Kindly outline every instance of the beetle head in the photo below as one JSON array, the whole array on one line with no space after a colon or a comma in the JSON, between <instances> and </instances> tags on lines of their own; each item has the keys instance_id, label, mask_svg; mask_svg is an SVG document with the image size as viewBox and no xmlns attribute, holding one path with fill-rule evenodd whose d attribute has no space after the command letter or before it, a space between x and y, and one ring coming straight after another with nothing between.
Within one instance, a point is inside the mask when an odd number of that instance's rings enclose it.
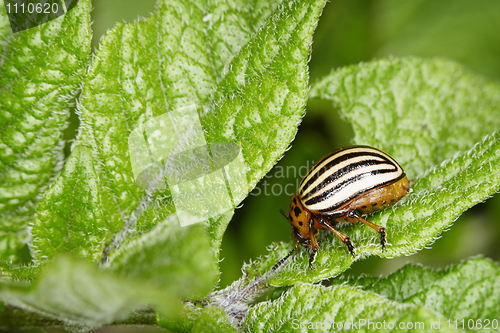
<instances>
[{"instance_id":1,"label":"beetle head","mask_svg":"<svg viewBox=\"0 0 500 333\"><path fill-rule=\"evenodd\" d=\"M293 234L295 238L300 244L306 248L310 246L310 234L309 221L312 215L309 210L304 207L299 199L297 194L295 194L292 200L290 207L288 219L292 226Z\"/></svg>"}]
</instances>

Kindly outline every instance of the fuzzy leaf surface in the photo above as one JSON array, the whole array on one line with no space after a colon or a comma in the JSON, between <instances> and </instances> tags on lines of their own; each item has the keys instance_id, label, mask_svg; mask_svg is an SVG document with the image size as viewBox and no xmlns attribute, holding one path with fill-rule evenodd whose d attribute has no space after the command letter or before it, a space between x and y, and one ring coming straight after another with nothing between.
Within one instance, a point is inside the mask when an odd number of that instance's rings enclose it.
<instances>
[{"instance_id":1,"label":"fuzzy leaf surface","mask_svg":"<svg viewBox=\"0 0 500 333\"><path fill-rule=\"evenodd\" d=\"M314 270L307 269L308 253L303 249L294 255L292 263L281 269L271 278L270 283L276 285L289 285L300 281L311 282L335 276L348 268L353 262L369 255L392 257L410 254L430 244L460 216L462 212L488 198L500 189L499 146L499 133L484 137L500 125L500 85L470 74L454 63L442 60L425 61L411 58L384 60L339 70L313 87L311 94L328 98L328 91L338 101L341 111L356 129L356 144L368 144L390 152L408 173L410 180L418 175L412 187L412 192L395 205L367 218L372 222L386 227L388 244L385 253L381 252L378 235L362 224L349 224L338 227L353 240L357 255L354 259L339 240L327 232L320 236L320 246ZM293 243L277 245L267 257L254 263L261 273L266 271L293 247ZM328 84L334 77L340 80L337 88ZM418 126L417 117L423 117L427 126ZM360 112L373 112L368 117ZM448 127L454 128L453 133ZM250 272L255 270L247 267Z\"/></svg>"},{"instance_id":2,"label":"fuzzy leaf surface","mask_svg":"<svg viewBox=\"0 0 500 333\"><path fill-rule=\"evenodd\" d=\"M180 296L175 289L161 288L136 280L126 279L110 272L101 270L81 260L64 256L56 259L49 265L32 285L7 283L2 281L0 285L0 297L6 303L61 320L71 324L82 325L95 328L101 325L125 318L134 308L155 305L167 312L177 311L180 306ZM141 288L137 288L137 284L142 284Z\"/></svg>"},{"instance_id":3,"label":"fuzzy leaf surface","mask_svg":"<svg viewBox=\"0 0 500 333\"><path fill-rule=\"evenodd\" d=\"M407 299L404 303L410 303L424 306L428 309L441 313L447 317L460 320L469 318L485 320L486 319L492 320L497 318L500 311L500 269L499 265L485 259L477 258L456 266L442 273L442 276L433 283L429 284L427 288ZM493 331L499 331L498 326L495 330L492 326Z\"/></svg>"},{"instance_id":4,"label":"fuzzy leaf surface","mask_svg":"<svg viewBox=\"0 0 500 333\"><path fill-rule=\"evenodd\" d=\"M131 133L138 128L147 132L149 124L177 112L187 117L174 123L179 140L173 146L173 152L180 153L191 147L197 118L201 127L203 139L210 146L213 142L233 143L239 147L244 164L239 170L246 180L246 184L238 193L232 191L231 196L240 198L226 212L205 219L215 249L219 248L223 233L231 217L234 208L279 158L295 135L307 98L308 83L307 60L309 56L312 35L325 1L316 0L311 2L287 1L283 3L258 1L251 8L239 2L214 1L207 4L201 1L159 1L156 12L148 19L130 24L120 24L104 36L83 86L80 108L82 124L78 144L90 148L97 179L101 182L99 213L108 224L104 227L109 239L103 249L103 262L112 257L115 250L148 232L159 222L176 211L175 204L167 179L159 177L157 182L149 183L147 191L136 183L131 160L129 142ZM50 258L53 254L53 248L37 243L36 259ZM83 247L82 252L95 253L96 246L76 239L74 248ZM193 187L204 191L215 186L210 181L195 179ZM32 230L34 239L46 235L41 218ZM54 236L52 247L64 247L66 239ZM215 205L222 200L215 192L208 199ZM214 192L227 191L227 184L216 185ZM163 136L165 142L176 137L173 130ZM47 196L45 206L50 206L54 199ZM78 158L78 152L73 152L68 161ZM195 109L194 115L187 115L189 106ZM65 191L71 196L71 187L68 182ZM157 148L148 140L150 150ZM167 129L159 122L159 131ZM195 160L192 164L196 167L202 163Z\"/></svg>"},{"instance_id":5,"label":"fuzzy leaf surface","mask_svg":"<svg viewBox=\"0 0 500 333\"><path fill-rule=\"evenodd\" d=\"M27 226L32 222L37 204L45 191L62 167L64 142L63 133L75 95L84 76L89 57L91 36L90 23L91 0L82 0L72 11L52 21L12 35L3 2L0 5L0 50L1 54L0 69L0 260L15 262L19 261L20 249L25 246L28 240Z\"/></svg>"},{"instance_id":6,"label":"fuzzy leaf surface","mask_svg":"<svg viewBox=\"0 0 500 333\"><path fill-rule=\"evenodd\" d=\"M12 33L9 20L8 17L6 8L4 4L3 0L0 0L0 40L4 41L7 37L8 35ZM3 43L0 43L0 53L3 53L3 47L4 49Z\"/></svg>"},{"instance_id":7,"label":"fuzzy leaf surface","mask_svg":"<svg viewBox=\"0 0 500 333\"><path fill-rule=\"evenodd\" d=\"M444 270L435 270L415 265L408 265L384 278L378 278L366 277L357 279L335 280L334 284L341 284L345 283L362 290L376 293L389 299L401 303L414 304L441 314L447 318L460 321L464 319L482 320L489 319L491 331L499 331L491 326L491 320L495 319L500 311L500 291L498 287L500 279L500 268L498 264L483 258L473 258Z\"/></svg>"},{"instance_id":8,"label":"fuzzy leaf surface","mask_svg":"<svg viewBox=\"0 0 500 333\"><path fill-rule=\"evenodd\" d=\"M229 320L226 314L222 309L218 307L208 306L202 310L202 312L198 319L194 321L193 327L191 333L237 333L238 331L231 325Z\"/></svg>"},{"instance_id":9,"label":"fuzzy leaf surface","mask_svg":"<svg viewBox=\"0 0 500 333\"><path fill-rule=\"evenodd\" d=\"M393 302L373 293L359 290L349 286L343 286L325 287L320 285L300 284L293 287L276 300L261 303L250 310L245 322L247 330L253 332L322 332L330 330L352 332L376 332L380 330L373 327L368 328L368 319L372 322L386 323L386 332L400 331L398 325L402 323L419 323L419 332L434 332L431 328L431 320L436 322L440 319L444 322L443 317L420 306ZM332 321L346 325L343 329L336 326L332 328ZM446 332L459 332L454 330L450 330L442 324L441 331ZM389 323L394 323L394 328L390 329ZM351 322L357 324L351 326Z\"/></svg>"},{"instance_id":10,"label":"fuzzy leaf surface","mask_svg":"<svg viewBox=\"0 0 500 333\"><path fill-rule=\"evenodd\" d=\"M160 313L157 314L157 324L162 327L173 332L214 332L229 333L238 332L231 324L231 320L224 310L220 307L217 306L207 305L201 308L196 307L191 304L186 304L184 311L182 316L170 316Z\"/></svg>"},{"instance_id":11,"label":"fuzzy leaf surface","mask_svg":"<svg viewBox=\"0 0 500 333\"><path fill-rule=\"evenodd\" d=\"M93 164L92 153L88 147L78 146L73 149L73 158L68 160L62 173L46 193L38 208L32 232L35 236L32 241L32 252L38 260L43 261L60 253L72 252L81 257L96 261L100 259L103 245L107 238L108 221L104 219L100 210L102 185ZM64 241L54 242L55 238ZM39 254L40 250L44 254Z\"/></svg>"},{"instance_id":12,"label":"fuzzy leaf surface","mask_svg":"<svg viewBox=\"0 0 500 333\"><path fill-rule=\"evenodd\" d=\"M408 264L401 269L391 274L387 278L377 277L365 277L357 279L345 279L341 278L333 280L333 284L342 284L346 282L350 285L360 287L364 290L376 293L386 297L391 300L399 302L404 302L409 298L426 289L443 276L444 271L434 270L423 267L419 265Z\"/></svg>"},{"instance_id":13,"label":"fuzzy leaf surface","mask_svg":"<svg viewBox=\"0 0 500 333\"><path fill-rule=\"evenodd\" d=\"M204 296L212 289L218 273L217 266L206 230L201 224L197 224L181 228L173 216L169 216L166 220L156 226L152 231L137 238L118 250L109 267L112 271L132 279L142 279L150 283L168 287L175 287L182 290L183 295L190 298L200 298Z\"/></svg>"},{"instance_id":14,"label":"fuzzy leaf surface","mask_svg":"<svg viewBox=\"0 0 500 333\"><path fill-rule=\"evenodd\" d=\"M212 289L217 275L216 264L205 228L201 224L183 228L173 224L177 222L167 220L157 226L153 232L135 241L139 244L128 243L133 249L129 251L122 251L109 269L100 269L84 261L66 256L54 259L31 284L21 281L16 282L19 278L15 270L10 272L11 277L10 281L4 280L0 286L0 299L7 304L16 306L74 324L95 327L125 318L132 310L147 306L155 306L158 311L173 316L179 315L182 311L181 299L204 296Z\"/></svg>"},{"instance_id":15,"label":"fuzzy leaf surface","mask_svg":"<svg viewBox=\"0 0 500 333\"><path fill-rule=\"evenodd\" d=\"M409 179L413 179L430 168L454 156L457 152L468 150L487 134L500 130L500 84L469 72L462 66L452 61L444 59L390 58L343 68L332 73L313 85L309 97L331 100L338 109L342 117L352 124L355 133L354 144L365 144L379 148L393 156L403 167Z\"/></svg>"}]
</instances>

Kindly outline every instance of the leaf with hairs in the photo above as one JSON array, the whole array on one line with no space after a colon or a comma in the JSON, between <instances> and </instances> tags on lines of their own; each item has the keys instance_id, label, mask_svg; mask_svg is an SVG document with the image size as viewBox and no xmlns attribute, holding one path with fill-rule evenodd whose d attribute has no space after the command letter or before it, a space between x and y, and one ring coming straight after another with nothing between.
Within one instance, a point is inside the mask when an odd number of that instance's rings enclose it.
<instances>
[{"instance_id":1,"label":"leaf with hairs","mask_svg":"<svg viewBox=\"0 0 500 333\"><path fill-rule=\"evenodd\" d=\"M354 143L374 146L390 154L403 166L409 178L412 179L445 160L453 157L457 152L468 150L485 136L500 129L500 84L472 73L453 61L443 59L391 58L346 67L332 73L313 85L309 97L331 100L338 109L342 117L352 124L355 134Z\"/></svg>"},{"instance_id":2,"label":"leaf with hairs","mask_svg":"<svg viewBox=\"0 0 500 333\"><path fill-rule=\"evenodd\" d=\"M97 179L101 182L99 212L107 224L104 228L110 240L105 243L101 260L105 263L117 248L150 231L157 223L179 210L178 201L198 194L197 200L188 201L203 211L202 203L206 203L209 210L215 207L218 213L202 215L200 219L207 224L217 256L222 236L234 209L257 182L279 158L295 135L307 98L308 83L307 66L312 35L325 1L317 0L312 2L288 1L266 5L262 1L252 8L229 5L225 2L217 2L207 7L196 2L159 2L157 10L150 18L131 24L121 24L106 34L101 43L85 81L79 109L83 124L77 144L90 148ZM179 166L189 164L195 169L203 169L204 176L188 182L198 193L186 194L180 190L186 183L171 185L161 172L141 187L134 172L134 156L130 155L130 140L143 140L143 135L150 135L143 151L171 151L174 155L198 149L202 151L194 160L183 159ZM54 253L50 247L41 246L37 239L44 238L46 225L38 218L32 229L36 259L50 258ZM231 155L222 150L214 150L218 142L236 145L236 157L228 166L218 162ZM93 245L76 239L73 248L83 247L82 252L95 253ZM54 237L49 241L62 250L68 238ZM225 211L218 208L225 202L224 192L229 190L232 201ZM52 205L54 198L47 196L43 207ZM72 196L72 186L65 186L66 195ZM181 224L188 223L184 216L177 214ZM204 155L204 146L211 148L211 155ZM228 38L234 38L230 48L225 48ZM78 156L76 151L69 159L69 163ZM163 156L167 167L171 157ZM203 165L205 157L212 160ZM224 177L217 176L224 169Z\"/></svg>"},{"instance_id":3,"label":"leaf with hairs","mask_svg":"<svg viewBox=\"0 0 500 333\"><path fill-rule=\"evenodd\" d=\"M460 321L464 319L483 320L488 319L491 331L498 331L498 328L491 327L491 322L500 313L500 288L498 288L500 279L500 266L492 261L482 258L471 258L458 265L442 270L435 270L412 264L407 265L386 277L364 277L356 279L337 279L332 282L336 284L348 284L362 290L376 293L389 299L401 303L414 304L443 315L447 318ZM474 330L472 326L469 330ZM452 326L456 327L453 322Z\"/></svg>"},{"instance_id":4,"label":"leaf with hairs","mask_svg":"<svg viewBox=\"0 0 500 333\"><path fill-rule=\"evenodd\" d=\"M369 255L392 257L410 254L430 244L466 210L488 198L500 189L500 142L498 133L487 136L488 131L494 131L500 124L500 119L497 115L500 105L500 85L468 73L455 63L443 60L423 60L411 58L382 60L343 69L333 73L313 87L310 95L333 99L347 119L352 122L356 133L355 143L375 146L391 153L408 173L410 180L418 175L412 187L412 192L394 206L369 217L370 222L387 227L388 245L385 252L381 252L378 235L363 225L346 225L342 230L351 237L356 247L357 256L353 258L342 243L330 233L322 237L314 271L307 268L308 253L303 249L294 255L292 263L281 269L269 280L272 285L288 285L300 282L311 282L332 277L346 270L354 260L360 260ZM293 247L293 243L276 245L268 256L254 263L261 274L269 269Z\"/></svg>"},{"instance_id":5,"label":"leaf with hairs","mask_svg":"<svg viewBox=\"0 0 500 333\"><path fill-rule=\"evenodd\" d=\"M44 268L34 281L29 284L26 280L16 281L20 278L13 269L10 281L2 281L0 287L0 299L7 304L12 305L76 325L83 325L95 328L127 317L132 310L146 306L155 306L160 312L175 317L183 313L181 299L205 296L213 287L217 274L216 264L205 228L200 224L182 228L176 225L176 220L169 219L159 224L152 233L134 241L138 244L129 243L130 251L122 250L108 269L100 269L81 260L67 256L58 257Z\"/></svg>"},{"instance_id":6,"label":"leaf with hairs","mask_svg":"<svg viewBox=\"0 0 500 333\"><path fill-rule=\"evenodd\" d=\"M325 287L320 285L300 284L293 287L286 292L277 300L260 303L249 312L245 322L246 330L253 332L322 332L334 329L342 331L357 332L376 332L383 328L387 332L398 331L407 325L412 324L411 328L416 329L420 332L432 332L431 323L440 320L444 323L445 318L420 306L396 303L370 292L361 291L349 286L341 286ZM449 329L442 324L441 332L458 332L458 330ZM369 327L369 321L372 323Z\"/></svg>"},{"instance_id":7,"label":"leaf with hairs","mask_svg":"<svg viewBox=\"0 0 500 333\"><path fill-rule=\"evenodd\" d=\"M63 16L34 28L12 34L8 25L4 4L0 2L0 50L2 57L0 64L0 259L12 262L25 261L27 255L28 225L33 219L37 205L47 188L62 168L64 142L63 131L69 118L69 109L73 104L88 64L91 38L90 21L91 0L81 0L75 8Z\"/></svg>"}]
</instances>

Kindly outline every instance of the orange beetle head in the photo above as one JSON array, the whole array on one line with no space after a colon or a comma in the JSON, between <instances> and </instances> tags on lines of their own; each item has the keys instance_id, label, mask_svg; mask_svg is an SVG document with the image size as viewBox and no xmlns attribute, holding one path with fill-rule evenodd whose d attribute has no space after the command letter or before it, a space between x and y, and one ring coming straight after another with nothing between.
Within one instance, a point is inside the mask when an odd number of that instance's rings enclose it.
<instances>
[{"instance_id":1,"label":"orange beetle head","mask_svg":"<svg viewBox=\"0 0 500 333\"><path fill-rule=\"evenodd\" d=\"M288 217L289 221L292 226L293 234L295 238L302 246L306 247L310 247L310 234L309 221L312 215L308 209L304 208L296 193L293 198L291 203Z\"/></svg>"}]
</instances>

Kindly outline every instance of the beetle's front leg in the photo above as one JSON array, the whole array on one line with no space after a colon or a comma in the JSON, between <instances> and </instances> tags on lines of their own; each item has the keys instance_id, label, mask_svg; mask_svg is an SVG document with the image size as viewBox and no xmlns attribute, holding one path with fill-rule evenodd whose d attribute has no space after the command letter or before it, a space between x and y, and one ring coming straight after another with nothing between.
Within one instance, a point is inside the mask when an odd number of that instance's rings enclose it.
<instances>
[{"instance_id":1,"label":"beetle's front leg","mask_svg":"<svg viewBox=\"0 0 500 333\"><path fill-rule=\"evenodd\" d=\"M311 244L312 252L309 259L309 268L312 269L313 269L312 263L316 262L315 261L315 260L319 246L317 242L314 237L314 236L311 235Z\"/></svg>"},{"instance_id":2,"label":"beetle's front leg","mask_svg":"<svg viewBox=\"0 0 500 333\"><path fill-rule=\"evenodd\" d=\"M371 228L378 232L380 235L380 242L382 246L382 251L385 251L386 237L385 227L380 226L373 223L361 217L361 213L360 215L356 210L349 212L346 217L354 218Z\"/></svg>"},{"instance_id":3,"label":"beetle's front leg","mask_svg":"<svg viewBox=\"0 0 500 333\"><path fill-rule=\"evenodd\" d=\"M323 218L319 218L318 221L321 225L333 232L347 247L352 256L356 256L355 255L354 247L350 239L350 237L342 233L336 229L327 221Z\"/></svg>"},{"instance_id":4,"label":"beetle's front leg","mask_svg":"<svg viewBox=\"0 0 500 333\"><path fill-rule=\"evenodd\" d=\"M297 241L293 249L283 258L278 261L271 269L271 271L276 271L291 255L298 247L299 245L299 241ZM248 276L248 273L247 274Z\"/></svg>"},{"instance_id":5,"label":"beetle's front leg","mask_svg":"<svg viewBox=\"0 0 500 333\"><path fill-rule=\"evenodd\" d=\"M309 269L313 269L312 263L314 262L319 248L319 244L315 238L315 233L317 233L317 231L313 226L314 222L313 219L309 219L310 242L312 251L311 255L309 259Z\"/></svg>"}]
</instances>

